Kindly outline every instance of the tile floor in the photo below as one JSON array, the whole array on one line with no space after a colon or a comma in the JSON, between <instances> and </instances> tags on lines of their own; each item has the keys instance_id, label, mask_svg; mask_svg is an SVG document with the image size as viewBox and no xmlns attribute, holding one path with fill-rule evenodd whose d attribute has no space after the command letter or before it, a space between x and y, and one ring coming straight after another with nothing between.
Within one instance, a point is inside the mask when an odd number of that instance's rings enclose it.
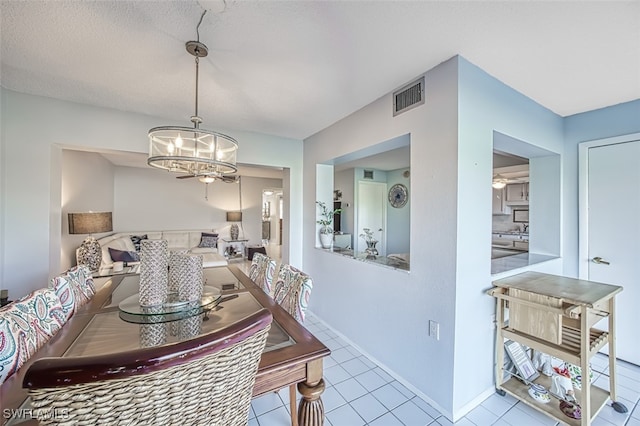
<instances>
[{"instance_id":1,"label":"tile floor","mask_svg":"<svg viewBox=\"0 0 640 426\"><path fill-rule=\"evenodd\" d=\"M306 327L332 350L332 354L324 361L324 376L327 388L322 396L326 415L325 426L396 426L453 425L429 404L413 393L335 333L310 312L305 322ZM493 394L454 425L471 426L497 425L502 426L521 426L558 425L555 421L507 395L503 397ZM592 426L640 426L640 367L619 361L618 366L618 399L625 404L629 411L625 414L616 413L610 406L605 406L593 422ZM271 393L254 399L251 406L249 426L290 426L288 387L277 393ZM608 368L608 358L599 354L593 360L592 365L595 371L606 373ZM594 371L594 384L608 389L608 377Z\"/></svg>"}]
</instances>

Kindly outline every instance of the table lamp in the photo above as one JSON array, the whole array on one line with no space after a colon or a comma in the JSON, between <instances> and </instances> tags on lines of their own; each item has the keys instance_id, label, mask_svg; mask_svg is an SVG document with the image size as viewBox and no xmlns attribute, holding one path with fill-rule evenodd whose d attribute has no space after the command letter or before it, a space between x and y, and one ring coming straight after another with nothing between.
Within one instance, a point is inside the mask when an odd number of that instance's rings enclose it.
<instances>
[{"instance_id":1,"label":"table lamp","mask_svg":"<svg viewBox=\"0 0 640 426\"><path fill-rule=\"evenodd\" d=\"M89 212L87 213L68 213L69 227L69 234L89 234L89 236L83 241L78 250L77 257L77 261L78 265L86 265L93 271L98 270L100 266L102 258L102 253L101 246L91 234L112 231L112 212Z\"/></svg>"},{"instance_id":2,"label":"table lamp","mask_svg":"<svg viewBox=\"0 0 640 426\"><path fill-rule=\"evenodd\" d=\"M242 222L242 211L231 211L226 213L226 218L227 222L238 222ZM239 228L237 223L232 223L230 230L230 234L231 240L237 240L239 237Z\"/></svg>"}]
</instances>

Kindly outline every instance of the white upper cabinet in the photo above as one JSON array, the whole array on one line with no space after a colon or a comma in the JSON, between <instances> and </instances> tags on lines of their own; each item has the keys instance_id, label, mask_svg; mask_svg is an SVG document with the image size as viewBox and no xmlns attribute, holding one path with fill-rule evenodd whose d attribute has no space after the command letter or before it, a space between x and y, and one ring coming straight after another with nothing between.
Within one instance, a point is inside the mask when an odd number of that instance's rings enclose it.
<instances>
[{"instance_id":1,"label":"white upper cabinet","mask_svg":"<svg viewBox=\"0 0 640 426\"><path fill-rule=\"evenodd\" d=\"M527 205L529 202L529 183L525 182L526 183L517 183L507 184L505 188L506 196L506 203L512 205Z\"/></svg>"},{"instance_id":2,"label":"white upper cabinet","mask_svg":"<svg viewBox=\"0 0 640 426\"><path fill-rule=\"evenodd\" d=\"M505 188L497 189L493 188L492 195L493 195L492 202L492 215L511 215L511 207L506 204L505 193L506 193Z\"/></svg>"}]
</instances>

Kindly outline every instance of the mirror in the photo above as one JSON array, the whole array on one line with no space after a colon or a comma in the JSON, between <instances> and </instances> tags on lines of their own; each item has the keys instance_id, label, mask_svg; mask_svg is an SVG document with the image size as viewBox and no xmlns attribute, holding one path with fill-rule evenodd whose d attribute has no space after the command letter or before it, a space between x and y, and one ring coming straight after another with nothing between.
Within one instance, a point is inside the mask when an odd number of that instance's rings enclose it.
<instances>
[{"instance_id":1,"label":"mirror","mask_svg":"<svg viewBox=\"0 0 640 426\"><path fill-rule=\"evenodd\" d=\"M334 168L334 208L339 208L343 211L334 218L334 251L369 261L405 270L410 270L410 210L411 196L410 173L410 138L408 134L332 160Z\"/></svg>"}]
</instances>

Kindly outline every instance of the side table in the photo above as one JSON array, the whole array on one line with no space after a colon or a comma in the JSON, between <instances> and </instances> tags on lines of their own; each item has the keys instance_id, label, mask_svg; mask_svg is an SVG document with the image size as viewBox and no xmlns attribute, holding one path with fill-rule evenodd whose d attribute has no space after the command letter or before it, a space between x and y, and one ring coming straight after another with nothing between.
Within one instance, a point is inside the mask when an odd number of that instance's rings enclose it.
<instances>
[{"instance_id":1,"label":"side table","mask_svg":"<svg viewBox=\"0 0 640 426\"><path fill-rule=\"evenodd\" d=\"M250 240L246 239L235 239L237 240L229 239L221 239L225 243L224 252L225 257L229 260L244 260L245 258L246 243Z\"/></svg>"},{"instance_id":2,"label":"side table","mask_svg":"<svg viewBox=\"0 0 640 426\"><path fill-rule=\"evenodd\" d=\"M254 253L261 253L265 255L266 255L266 249L264 246L258 245L255 245L251 246L247 246L247 260L252 261Z\"/></svg>"}]
</instances>

